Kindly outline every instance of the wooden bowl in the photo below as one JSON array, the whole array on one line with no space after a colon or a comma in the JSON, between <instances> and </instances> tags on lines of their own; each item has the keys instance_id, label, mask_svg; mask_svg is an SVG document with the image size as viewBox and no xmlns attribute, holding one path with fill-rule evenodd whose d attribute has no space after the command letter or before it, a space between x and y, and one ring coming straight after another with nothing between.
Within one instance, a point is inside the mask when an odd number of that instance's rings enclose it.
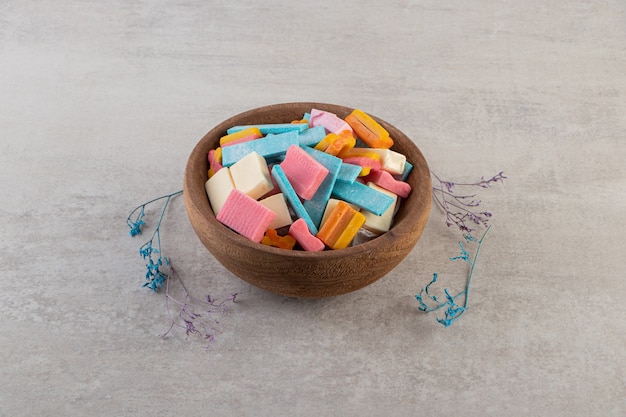
<instances>
[{"instance_id":1,"label":"wooden bowl","mask_svg":"<svg viewBox=\"0 0 626 417\"><path fill-rule=\"evenodd\" d=\"M303 114L314 108L329 111L343 118L354 109L337 105L308 102L299 102L265 106L244 112L218 124L203 137L191 152L186 168L184 180L184 200L189 219L198 237L214 257L229 271L251 284L272 292L292 297L317 298L340 295L362 288L376 281L385 275L404 259L418 241L427 222L431 205L431 181L429 168L422 154L412 141L399 130L388 123L373 116L388 131L395 142L393 149L405 155L414 168L406 181L413 187L410 196L402 201L391 230L368 242L344 249L313 252L280 249L253 242L231 230L216 220L205 191L205 183L208 178L208 152L218 146L220 137L231 127L237 125L285 123L302 118Z\"/></svg>"}]
</instances>

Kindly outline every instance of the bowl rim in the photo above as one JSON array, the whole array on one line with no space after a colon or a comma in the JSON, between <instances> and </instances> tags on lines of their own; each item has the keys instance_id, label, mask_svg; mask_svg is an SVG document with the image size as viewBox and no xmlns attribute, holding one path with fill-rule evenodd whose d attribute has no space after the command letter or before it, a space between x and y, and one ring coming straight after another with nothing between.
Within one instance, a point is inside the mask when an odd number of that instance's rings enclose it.
<instances>
[{"instance_id":1,"label":"bowl rim","mask_svg":"<svg viewBox=\"0 0 626 417\"><path fill-rule=\"evenodd\" d=\"M392 244L403 229L409 230L422 214L419 209L411 212L394 222L390 230L368 241L339 250L326 250L315 252L300 250L287 250L252 241L230 229L216 219L203 186L203 193L193 193L194 195L203 194L201 199L191 198L191 190L197 186L196 171L196 164L206 148L207 144L215 135L222 136L228 128L234 126L233 122L259 113L279 109L288 109L295 106L311 109L315 108L331 111L339 109L343 111L351 111L355 108L335 104L316 102L285 102L252 108L232 116L211 128L198 142L190 153L184 175L183 194L188 213L194 212L198 214L211 214L207 216L199 216L201 224L195 226L209 230L221 230L220 235L230 239L232 243L274 256L279 255L287 259L293 258L304 259L327 260L370 252ZM426 210L430 211L431 202L430 195L432 181L426 160L421 151L413 141L396 127L368 112L368 114L387 129L391 128L401 134L408 141L401 146L413 147L421 159L420 163L426 167L426 174L428 181L428 193L420 192L424 195L429 194ZM412 191L412 195L402 200L401 204L405 204L414 196ZM418 161L410 161L415 167ZM202 158L206 161L206 155Z\"/></svg>"}]
</instances>

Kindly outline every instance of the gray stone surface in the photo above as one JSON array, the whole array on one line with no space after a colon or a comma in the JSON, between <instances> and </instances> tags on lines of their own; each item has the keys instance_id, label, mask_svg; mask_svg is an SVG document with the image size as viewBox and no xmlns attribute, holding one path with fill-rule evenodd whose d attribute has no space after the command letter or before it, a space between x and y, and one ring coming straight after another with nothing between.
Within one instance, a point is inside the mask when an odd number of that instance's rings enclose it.
<instances>
[{"instance_id":1,"label":"gray stone surface","mask_svg":"<svg viewBox=\"0 0 626 417\"><path fill-rule=\"evenodd\" d=\"M626 4L622 1L357 1L305 3L272 1L24 1L0 1L0 416L170 415L401 416L437 415L496 416L626 416L624 213L626 209ZM358 107L393 123L416 141L435 172L449 180L470 181L502 171L510 178L504 184L478 193L484 207L495 214L476 269L468 313L447 329L436 323L434 314L420 314L414 296L436 270L451 288L461 288L466 270L446 259L457 254L460 233L445 226L442 212L434 209L423 237L408 258L386 277L361 291L328 300L297 300L274 295L250 286L227 272L206 252L189 225L181 199L174 201L163 226L164 249L195 296L239 294L238 302L222 317L216 342L206 351L203 340L176 330L163 340L159 336L169 325L163 296L142 288L144 266L136 251L146 236L130 239L124 219L132 208L146 200L181 188L186 159L193 146L213 125L236 113L265 104L312 100ZM156 208L147 214L154 226Z\"/></svg>"}]
</instances>

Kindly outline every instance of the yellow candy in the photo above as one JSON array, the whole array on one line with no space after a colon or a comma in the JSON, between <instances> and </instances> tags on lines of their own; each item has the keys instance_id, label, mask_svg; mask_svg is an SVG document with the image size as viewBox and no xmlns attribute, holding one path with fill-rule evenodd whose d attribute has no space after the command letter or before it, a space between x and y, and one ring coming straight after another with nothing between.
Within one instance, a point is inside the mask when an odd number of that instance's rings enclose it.
<instances>
[{"instance_id":1,"label":"yellow candy","mask_svg":"<svg viewBox=\"0 0 626 417\"><path fill-rule=\"evenodd\" d=\"M362 166L362 168L358 176L359 177L364 177L370 174L372 168L369 166Z\"/></svg>"},{"instance_id":2,"label":"yellow candy","mask_svg":"<svg viewBox=\"0 0 626 417\"><path fill-rule=\"evenodd\" d=\"M341 249L347 247L352 241L356 235L360 227L365 223L365 216L351 207L344 201L339 201L316 235L324 244L332 249Z\"/></svg>"},{"instance_id":3,"label":"yellow candy","mask_svg":"<svg viewBox=\"0 0 626 417\"><path fill-rule=\"evenodd\" d=\"M352 149L353 149L356 143L356 139L355 138L350 131L345 130L340 132L337 136L329 145L326 149L325 152L334 156L337 156L338 154L347 152Z\"/></svg>"},{"instance_id":4,"label":"yellow candy","mask_svg":"<svg viewBox=\"0 0 626 417\"><path fill-rule=\"evenodd\" d=\"M244 129L238 132L223 136L220 139L220 146L223 146L229 143L233 142L249 137L258 138L262 137L259 127L249 127L251 128Z\"/></svg>"},{"instance_id":5,"label":"yellow candy","mask_svg":"<svg viewBox=\"0 0 626 417\"><path fill-rule=\"evenodd\" d=\"M373 151L368 148L353 147L353 148L340 152L337 156L343 159L353 157L362 157L370 159L377 161L380 161L380 155L376 152Z\"/></svg>"},{"instance_id":6,"label":"yellow candy","mask_svg":"<svg viewBox=\"0 0 626 417\"><path fill-rule=\"evenodd\" d=\"M355 211L352 217L349 222L339 236L332 247L332 249L342 249L348 247L358 232L361 227L365 223L366 219L362 213Z\"/></svg>"},{"instance_id":7,"label":"yellow candy","mask_svg":"<svg viewBox=\"0 0 626 417\"><path fill-rule=\"evenodd\" d=\"M321 151L326 151L326 150L331 143L339 136L334 133L330 133L324 137L314 148L315 149Z\"/></svg>"}]
</instances>

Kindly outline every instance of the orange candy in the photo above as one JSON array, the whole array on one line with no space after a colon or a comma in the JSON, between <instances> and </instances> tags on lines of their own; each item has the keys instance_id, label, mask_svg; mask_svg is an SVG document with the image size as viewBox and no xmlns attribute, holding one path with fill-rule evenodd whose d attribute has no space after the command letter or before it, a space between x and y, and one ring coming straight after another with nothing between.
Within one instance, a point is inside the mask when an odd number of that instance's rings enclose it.
<instances>
[{"instance_id":1,"label":"orange candy","mask_svg":"<svg viewBox=\"0 0 626 417\"><path fill-rule=\"evenodd\" d=\"M365 216L351 207L345 201L339 201L330 214L328 218L324 223L316 236L329 247L333 249L342 249L347 247L352 241L360 228L365 222Z\"/></svg>"},{"instance_id":2,"label":"orange candy","mask_svg":"<svg viewBox=\"0 0 626 417\"><path fill-rule=\"evenodd\" d=\"M289 235L280 236L275 229L267 229L265 234L260 243L270 246L291 250L295 246L296 242L295 238Z\"/></svg>"},{"instance_id":3,"label":"orange candy","mask_svg":"<svg viewBox=\"0 0 626 417\"><path fill-rule=\"evenodd\" d=\"M354 148L356 142L355 138L350 131L346 130L340 132L336 139L330 143L328 147L325 152L335 156L343 152L346 152Z\"/></svg>"},{"instance_id":4,"label":"orange candy","mask_svg":"<svg viewBox=\"0 0 626 417\"><path fill-rule=\"evenodd\" d=\"M394 143L390 137L388 131L386 130L370 116L360 110L356 109L344 119L352 128L359 138L369 146L373 148L377 148L388 149L392 147Z\"/></svg>"},{"instance_id":5,"label":"orange candy","mask_svg":"<svg viewBox=\"0 0 626 417\"><path fill-rule=\"evenodd\" d=\"M356 139L349 130L344 130L338 134L330 133L314 147L317 150L323 151L331 155L336 156L343 152L347 152L353 148L356 143Z\"/></svg>"}]
</instances>

